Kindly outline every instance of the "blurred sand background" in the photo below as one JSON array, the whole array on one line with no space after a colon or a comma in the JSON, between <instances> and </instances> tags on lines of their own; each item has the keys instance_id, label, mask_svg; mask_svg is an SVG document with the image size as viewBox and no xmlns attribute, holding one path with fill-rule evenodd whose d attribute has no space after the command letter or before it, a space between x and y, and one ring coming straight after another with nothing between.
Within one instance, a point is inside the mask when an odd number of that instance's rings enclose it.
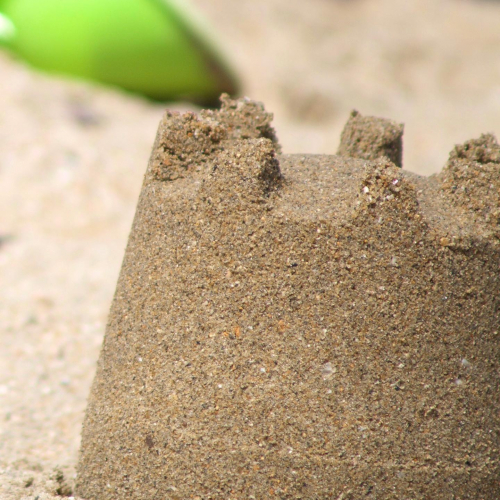
<instances>
[{"instance_id":1,"label":"blurred sand background","mask_svg":"<svg viewBox=\"0 0 500 500\"><path fill-rule=\"evenodd\" d=\"M156 104L121 91L43 75L0 52L1 91L0 96L0 279L0 499L57 499L57 492L69 494L79 447L80 426L131 221L158 122L165 107L195 109L191 104ZM335 153L343 125L354 107L364 114L383 116L405 123L404 167L426 175L440 170L454 144L490 131L500 136L500 1L476 0L193 0L215 29L243 82L242 94L261 101L275 114L275 125L285 153Z\"/></svg>"}]
</instances>

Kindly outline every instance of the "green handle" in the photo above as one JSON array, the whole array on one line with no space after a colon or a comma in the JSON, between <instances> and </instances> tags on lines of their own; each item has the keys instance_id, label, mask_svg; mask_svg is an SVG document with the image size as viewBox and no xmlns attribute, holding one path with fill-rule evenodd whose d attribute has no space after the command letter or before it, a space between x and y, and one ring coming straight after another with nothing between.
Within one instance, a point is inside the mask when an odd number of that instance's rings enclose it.
<instances>
[{"instance_id":1,"label":"green handle","mask_svg":"<svg viewBox=\"0 0 500 500\"><path fill-rule=\"evenodd\" d=\"M192 13L172 0L0 0L0 41L33 65L49 71L69 74L118 86L158 99L191 98L202 100L216 99L221 92L235 93L237 84L235 78L209 36L194 22Z\"/></svg>"},{"instance_id":2,"label":"green handle","mask_svg":"<svg viewBox=\"0 0 500 500\"><path fill-rule=\"evenodd\" d=\"M0 12L0 44L9 44L15 36L15 29L14 25L11 20Z\"/></svg>"}]
</instances>

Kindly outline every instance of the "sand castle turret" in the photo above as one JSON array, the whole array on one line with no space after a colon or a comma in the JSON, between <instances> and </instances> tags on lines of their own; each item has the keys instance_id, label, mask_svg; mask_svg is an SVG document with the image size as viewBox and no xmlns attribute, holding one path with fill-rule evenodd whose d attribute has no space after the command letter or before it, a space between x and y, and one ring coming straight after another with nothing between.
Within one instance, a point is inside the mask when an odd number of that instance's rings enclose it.
<instances>
[{"instance_id":1,"label":"sand castle turret","mask_svg":"<svg viewBox=\"0 0 500 500\"><path fill-rule=\"evenodd\" d=\"M371 122L353 114L338 156L280 155L270 116L258 103L225 99L221 111L192 114L167 113L160 126L140 198L112 308L85 419L76 492L87 500L218 499L382 499L427 498L497 499L500 491L500 148L491 135L456 148L442 173L425 179L396 167L401 161L401 126L376 119L366 133L387 136L370 154L370 141L356 133Z\"/></svg>"}]
</instances>

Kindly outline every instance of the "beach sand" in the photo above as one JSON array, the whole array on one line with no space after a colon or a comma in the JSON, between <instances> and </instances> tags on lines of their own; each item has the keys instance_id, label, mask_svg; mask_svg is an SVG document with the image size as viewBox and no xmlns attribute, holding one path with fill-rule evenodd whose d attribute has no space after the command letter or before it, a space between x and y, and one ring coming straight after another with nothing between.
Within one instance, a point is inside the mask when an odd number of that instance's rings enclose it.
<instances>
[{"instance_id":1,"label":"beach sand","mask_svg":"<svg viewBox=\"0 0 500 500\"><path fill-rule=\"evenodd\" d=\"M41 75L2 54L0 60L2 79L0 134L0 183L2 187L0 231L0 343L0 499L56 499L58 494L72 494L83 416L124 251L142 181L159 122L166 106L110 89ZM244 82L243 93L263 102L275 116L274 122L284 153L336 153L342 129L354 107L364 115L383 116L405 124L403 168L425 174L440 171L454 145L486 132L500 133L500 34L497 28L500 5L495 2L445 0L400 2L396 0L348 1L314 0L308 3L281 0L242 2L197 0L197 4L220 33ZM190 105L168 106L179 109L195 109Z\"/></svg>"},{"instance_id":2,"label":"beach sand","mask_svg":"<svg viewBox=\"0 0 500 500\"><path fill-rule=\"evenodd\" d=\"M84 422L75 492L92 500L271 498L303 499L360 498L496 498L499 473L498 404L500 273L500 146L491 134L457 147L442 174L425 178L403 170L387 158L400 159L402 127L394 122L353 113L343 133L339 155L282 155L266 109L249 99L232 100L224 96L221 111L183 114L167 112L162 120L144 182L120 274Z\"/></svg>"}]
</instances>

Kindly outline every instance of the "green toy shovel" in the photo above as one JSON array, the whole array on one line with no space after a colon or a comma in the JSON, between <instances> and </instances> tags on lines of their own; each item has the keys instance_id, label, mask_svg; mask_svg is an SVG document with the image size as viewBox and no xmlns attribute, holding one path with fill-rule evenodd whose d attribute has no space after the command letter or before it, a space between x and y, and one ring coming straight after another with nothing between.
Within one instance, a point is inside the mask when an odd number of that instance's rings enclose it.
<instances>
[{"instance_id":1,"label":"green toy shovel","mask_svg":"<svg viewBox=\"0 0 500 500\"><path fill-rule=\"evenodd\" d=\"M181 0L0 0L0 44L4 45L33 65L48 71L69 74L118 86L160 100L184 98L207 102L214 100L223 92L235 93L237 85L235 78L204 26L198 21L194 12Z\"/></svg>"}]
</instances>

